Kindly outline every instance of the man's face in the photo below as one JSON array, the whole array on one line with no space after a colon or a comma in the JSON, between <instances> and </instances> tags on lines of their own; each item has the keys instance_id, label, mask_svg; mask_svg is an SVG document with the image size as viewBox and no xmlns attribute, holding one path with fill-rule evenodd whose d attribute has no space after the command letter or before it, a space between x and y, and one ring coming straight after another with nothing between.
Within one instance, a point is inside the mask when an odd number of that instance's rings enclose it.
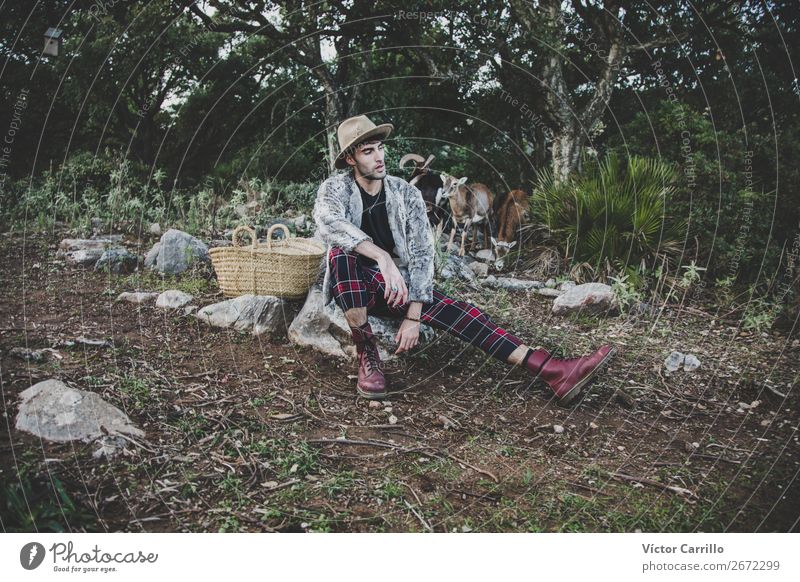
<instances>
[{"instance_id":1,"label":"man's face","mask_svg":"<svg viewBox=\"0 0 800 582\"><path fill-rule=\"evenodd\" d=\"M382 180L386 175L384 159L384 147L381 141L369 141L358 145L353 155L348 155L345 159L348 164L354 168L357 177L362 177L368 180Z\"/></svg>"}]
</instances>

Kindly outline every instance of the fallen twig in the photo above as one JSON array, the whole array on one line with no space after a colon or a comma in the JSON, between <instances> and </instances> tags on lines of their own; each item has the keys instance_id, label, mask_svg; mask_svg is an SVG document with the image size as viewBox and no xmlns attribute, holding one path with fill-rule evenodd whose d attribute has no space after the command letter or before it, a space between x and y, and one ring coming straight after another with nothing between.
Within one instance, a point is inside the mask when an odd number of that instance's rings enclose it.
<instances>
[{"instance_id":1,"label":"fallen twig","mask_svg":"<svg viewBox=\"0 0 800 582\"><path fill-rule=\"evenodd\" d=\"M584 489L593 493L596 495L608 496L610 495L590 486L575 482L567 481L568 484L576 487Z\"/></svg>"},{"instance_id":2,"label":"fallen twig","mask_svg":"<svg viewBox=\"0 0 800 582\"><path fill-rule=\"evenodd\" d=\"M287 488L302 481L299 479L295 478L280 484L270 487L266 487L266 492L272 492Z\"/></svg>"},{"instance_id":3,"label":"fallen twig","mask_svg":"<svg viewBox=\"0 0 800 582\"><path fill-rule=\"evenodd\" d=\"M457 457L446 451L439 451L440 453L445 455L453 460L469 467L476 471L489 477L496 483L499 483L499 479L492 473L487 470L483 469L471 464L464 460Z\"/></svg>"},{"instance_id":4,"label":"fallen twig","mask_svg":"<svg viewBox=\"0 0 800 582\"><path fill-rule=\"evenodd\" d=\"M639 483L644 485L648 485L672 492L680 495L684 495L693 498L699 497L695 493L688 489L681 487L669 485L650 479L642 477L637 477L620 473L609 473L610 477L623 481Z\"/></svg>"},{"instance_id":5,"label":"fallen twig","mask_svg":"<svg viewBox=\"0 0 800 582\"><path fill-rule=\"evenodd\" d=\"M411 451L417 449L407 449L399 445L382 441L366 440L340 439L313 439L307 441L308 443L319 444L332 444L343 445L366 446L373 446L405 451Z\"/></svg>"},{"instance_id":6,"label":"fallen twig","mask_svg":"<svg viewBox=\"0 0 800 582\"><path fill-rule=\"evenodd\" d=\"M415 508L405 499L403 501L406 506L412 513L420 522L427 531L433 532L433 528Z\"/></svg>"}]
</instances>

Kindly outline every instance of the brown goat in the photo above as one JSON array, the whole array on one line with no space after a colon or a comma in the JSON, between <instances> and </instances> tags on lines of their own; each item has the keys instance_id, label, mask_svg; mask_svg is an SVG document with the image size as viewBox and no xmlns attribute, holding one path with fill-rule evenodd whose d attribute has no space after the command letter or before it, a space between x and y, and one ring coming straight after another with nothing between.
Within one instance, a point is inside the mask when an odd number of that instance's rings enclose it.
<instances>
[{"instance_id":1,"label":"brown goat","mask_svg":"<svg viewBox=\"0 0 800 582\"><path fill-rule=\"evenodd\" d=\"M498 210L498 234L496 239L492 236L491 241L496 259L500 260L514 247L520 238L522 228L529 215L529 202L527 193L518 189L509 192Z\"/></svg>"},{"instance_id":2,"label":"brown goat","mask_svg":"<svg viewBox=\"0 0 800 582\"><path fill-rule=\"evenodd\" d=\"M491 222L494 196L485 184L477 183L466 185L466 176L459 179L448 175L443 175L443 182L442 197L449 200L453 221L453 227L451 231L448 246L452 244L458 224L463 224L463 229L459 256L463 256L465 252L465 242L468 231L472 226L472 237L470 245L470 251L474 250L478 226L482 226L484 238L484 244L488 245L489 230Z\"/></svg>"}]
</instances>

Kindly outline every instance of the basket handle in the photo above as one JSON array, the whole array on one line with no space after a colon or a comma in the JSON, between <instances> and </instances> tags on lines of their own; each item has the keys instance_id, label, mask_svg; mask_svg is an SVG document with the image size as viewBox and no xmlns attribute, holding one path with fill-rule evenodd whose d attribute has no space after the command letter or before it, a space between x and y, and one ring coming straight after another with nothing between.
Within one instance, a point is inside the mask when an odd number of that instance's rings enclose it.
<instances>
[{"instance_id":1,"label":"basket handle","mask_svg":"<svg viewBox=\"0 0 800 582\"><path fill-rule=\"evenodd\" d=\"M238 235L245 232L250 236L252 249L256 249L258 246L258 240L254 229L246 225L242 225L233 230L232 237L232 242L234 246L238 247L245 246L241 244L238 244L241 240Z\"/></svg>"},{"instance_id":2,"label":"basket handle","mask_svg":"<svg viewBox=\"0 0 800 582\"><path fill-rule=\"evenodd\" d=\"M275 229L279 228L283 229L284 233L284 239L288 239L290 236L290 232L287 226L281 223L277 223L268 228L267 235L266 234L267 242L267 248L271 249L272 238L272 234Z\"/></svg>"}]
</instances>

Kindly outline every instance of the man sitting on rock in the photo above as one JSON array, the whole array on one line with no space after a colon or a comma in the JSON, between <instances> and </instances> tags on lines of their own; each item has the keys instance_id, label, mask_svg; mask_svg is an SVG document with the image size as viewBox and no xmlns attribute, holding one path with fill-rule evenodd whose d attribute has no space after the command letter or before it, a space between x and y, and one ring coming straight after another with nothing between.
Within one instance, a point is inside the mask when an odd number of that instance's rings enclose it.
<instances>
[{"instance_id":1,"label":"man sitting on rock","mask_svg":"<svg viewBox=\"0 0 800 582\"><path fill-rule=\"evenodd\" d=\"M366 398L381 399L387 395L387 386L375 338L367 318L367 313L404 318L396 337L398 354L417 346L420 322L445 331L479 348L499 360L524 367L535 377L542 377L563 405L571 401L616 351L607 344L588 356L569 359L557 359L543 348L530 349L518 337L496 325L482 310L472 304L449 297L434 287L434 242L421 192L401 178L386 175L383 143L394 127L390 124L376 125L363 115L344 120L338 128L339 153L334 167L350 171L331 176L320 185L313 213L318 234L328 246L326 271L323 283L323 301L326 305L332 296L341 308L350 327L359 362L357 393Z\"/></svg>"}]
</instances>

